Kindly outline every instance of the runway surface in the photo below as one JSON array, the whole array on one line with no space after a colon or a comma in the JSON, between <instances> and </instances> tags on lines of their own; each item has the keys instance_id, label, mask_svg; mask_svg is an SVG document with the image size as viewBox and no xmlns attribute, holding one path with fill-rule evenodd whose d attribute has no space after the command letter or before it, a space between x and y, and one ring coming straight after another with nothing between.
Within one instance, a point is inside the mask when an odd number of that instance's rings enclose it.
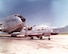
<instances>
[{"instance_id":1,"label":"runway surface","mask_svg":"<svg viewBox=\"0 0 68 54\"><path fill-rule=\"evenodd\" d=\"M53 35L55 36L51 36L51 40L49 40L45 37L42 37L45 39L41 40L40 40L36 38L33 39L35 40L31 40L30 38L27 37L27 38L18 37L20 38L5 37L0 37L0 54L68 54L68 35Z\"/></svg>"}]
</instances>

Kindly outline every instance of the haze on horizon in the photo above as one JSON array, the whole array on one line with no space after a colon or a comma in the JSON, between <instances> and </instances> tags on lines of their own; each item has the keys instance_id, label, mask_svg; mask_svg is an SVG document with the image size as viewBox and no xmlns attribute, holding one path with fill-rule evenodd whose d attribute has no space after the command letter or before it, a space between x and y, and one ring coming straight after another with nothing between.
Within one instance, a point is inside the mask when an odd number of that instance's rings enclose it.
<instances>
[{"instance_id":1,"label":"haze on horizon","mask_svg":"<svg viewBox=\"0 0 68 54\"><path fill-rule=\"evenodd\" d=\"M63 26L68 25L68 0L0 0L0 19L2 19L4 17L15 14L19 14L23 15L26 19L26 24L31 25L46 25L44 24L56 27L60 27Z\"/></svg>"}]
</instances>

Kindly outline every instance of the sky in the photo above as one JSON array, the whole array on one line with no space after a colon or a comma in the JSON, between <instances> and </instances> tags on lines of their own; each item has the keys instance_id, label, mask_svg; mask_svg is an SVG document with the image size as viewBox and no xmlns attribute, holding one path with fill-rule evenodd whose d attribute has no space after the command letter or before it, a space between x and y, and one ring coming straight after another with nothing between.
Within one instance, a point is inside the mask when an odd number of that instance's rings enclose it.
<instances>
[{"instance_id":1,"label":"sky","mask_svg":"<svg viewBox=\"0 0 68 54\"><path fill-rule=\"evenodd\" d=\"M20 14L24 17L26 18L26 24L31 25L47 25L56 27L60 27L63 26L68 25L68 0L0 0L0 19L1 19L10 15L16 14Z\"/></svg>"}]
</instances>

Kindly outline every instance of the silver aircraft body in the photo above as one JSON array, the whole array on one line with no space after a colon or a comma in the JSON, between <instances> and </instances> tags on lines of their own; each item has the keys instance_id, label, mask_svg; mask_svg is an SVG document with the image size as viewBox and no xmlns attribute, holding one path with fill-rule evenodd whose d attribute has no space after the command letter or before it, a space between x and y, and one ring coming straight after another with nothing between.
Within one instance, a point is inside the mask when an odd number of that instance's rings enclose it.
<instances>
[{"instance_id":1,"label":"silver aircraft body","mask_svg":"<svg viewBox=\"0 0 68 54\"><path fill-rule=\"evenodd\" d=\"M0 31L10 33L16 32L20 32L23 28L25 25L25 19L22 15L18 14L13 15L9 16L4 19L3 20L0 24L1 29L0 30Z\"/></svg>"}]
</instances>

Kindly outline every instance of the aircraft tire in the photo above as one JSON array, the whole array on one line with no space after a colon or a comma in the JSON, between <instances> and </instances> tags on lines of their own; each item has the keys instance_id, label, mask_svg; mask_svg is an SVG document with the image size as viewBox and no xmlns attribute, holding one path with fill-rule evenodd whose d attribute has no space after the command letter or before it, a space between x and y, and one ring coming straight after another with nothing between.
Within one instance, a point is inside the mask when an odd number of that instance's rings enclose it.
<instances>
[{"instance_id":1,"label":"aircraft tire","mask_svg":"<svg viewBox=\"0 0 68 54\"><path fill-rule=\"evenodd\" d=\"M50 40L50 38L47 39Z\"/></svg>"},{"instance_id":2,"label":"aircraft tire","mask_svg":"<svg viewBox=\"0 0 68 54\"><path fill-rule=\"evenodd\" d=\"M33 37L30 38L33 39Z\"/></svg>"},{"instance_id":3,"label":"aircraft tire","mask_svg":"<svg viewBox=\"0 0 68 54\"><path fill-rule=\"evenodd\" d=\"M40 39L43 39L41 35Z\"/></svg>"},{"instance_id":4,"label":"aircraft tire","mask_svg":"<svg viewBox=\"0 0 68 54\"><path fill-rule=\"evenodd\" d=\"M13 34L12 33L11 37L17 37L17 35Z\"/></svg>"}]
</instances>

